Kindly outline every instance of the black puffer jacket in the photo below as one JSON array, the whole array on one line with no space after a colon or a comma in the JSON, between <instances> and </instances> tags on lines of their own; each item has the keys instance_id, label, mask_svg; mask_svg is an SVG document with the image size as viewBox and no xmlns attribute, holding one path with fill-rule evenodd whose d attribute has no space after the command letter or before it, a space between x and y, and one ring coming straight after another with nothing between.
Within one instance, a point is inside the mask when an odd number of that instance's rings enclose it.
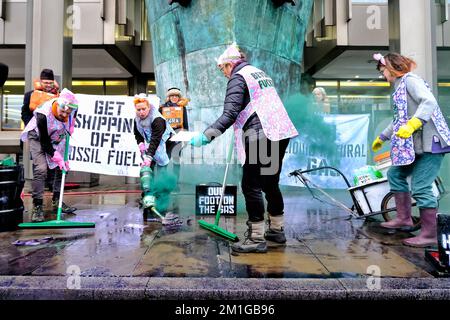
<instances>
[{"instance_id":1,"label":"black puffer jacket","mask_svg":"<svg viewBox=\"0 0 450 320\"><path fill-rule=\"evenodd\" d=\"M244 78L240 75L236 73L249 64L248 62L243 61L232 70L230 79L228 81L226 94L224 102L224 109L222 115L210 126L204 131L205 136L210 140L212 140L227 130L236 120L240 112L243 111L250 101L250 97L248 88ZM257 135L262 130L262 126L258 116L255 112L247 121L243 128L244 132L250 129L254 130Z\"/></svg>"},{"instance_id":2,"label":"black puffer jacket","mask_svg":"<svg viewBox=\"0 0 450 320\"><path fill-rule=\"evenodd\" d=\"M30 104L31 96L34 91L33 90L25 93L24 97L23 104L21 111L21 118L25 125L26 126L33 116L33 112L31 111L29 106Z\"/></svg>"}]
</instances>

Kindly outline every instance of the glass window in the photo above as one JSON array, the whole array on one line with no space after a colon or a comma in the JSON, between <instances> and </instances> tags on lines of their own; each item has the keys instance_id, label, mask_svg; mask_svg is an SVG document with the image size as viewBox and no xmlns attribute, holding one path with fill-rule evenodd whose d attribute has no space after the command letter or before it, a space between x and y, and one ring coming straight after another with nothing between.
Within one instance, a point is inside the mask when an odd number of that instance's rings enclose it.
<instances>
[{"instance_id":1,"label":"glass window","mask_svg":"<svg viewBox=\"0 0 450 320\"><path fill-rule=\"evenodd\" d=\"M446 82L441 81L439 82L438 83L438 94L439 104L443 113L447 116L448 120L450 117L450 81L446 81Z\"/></svg>"},{"instance_id":2,"label":"glass window","mask_svg":"<svg viewBox=\"0 0 450 320\"><path fill-rule=\"evenodd\" d=\"M373 140L388 124L392 120L391 99L391 90L390 85L387 81L366 80L368 81L352 80L338 80L328 81L316 81L316 87L323 87L327 94L331 108L331 114L370 114L370 119L367 145L370 145ZM373 160L369 157L369 163Z\"/></svg>"},{"instance_id":3,"label":"glass window","mask_svg":"<svg viewBox=\"0 0 450 320\"><path fill-rule=\"evenodd\" d=\"M106 94L107 95L117 95L128 96L129 94L128 81L126 80L108 80L105 82Z\"/></svg>"},{"instance_id":4,"label":"glass window","mask_svg":"<svg viewBox=\"0 0 450 320\"><path fill-rule=\"evenodd\" d=\"M150 94L156 94L156 81L154 80L149 80L147 83L147 93Z\"/></svg>"},{"instance_id":5,"label":"glass window","mask_svg":"<svg viewBox=\"0 0 450 320\"><path fill-rule=\"evenodd\" d=\"M23 124L21 120L21 108L23 104L23 100L24 90L25 84L23 80L11 80L6 82L2 89L1 102L1 126L2 130L23 130Z\"/></svg>"},{"instance_id":6,"label":"glass window","mask_svg":"<svg viewBox=\"0 0 450 320\"><path fill-rule=\"evenodd\" d=\"M328 99L328 103L330 104L330 109L331 113L338 113L338 98L337 100L338 94L338 89L339 81L317 81L316 83L316 87L320 87L323 88Z\"/></svg>"},{"instance_id":7,"label":"glass window","mask_svg":"<svg viewBox=\"0 0 450 320\"><path fill-rule=\"evenodd\" d=\"M105 95L104 82L103 80L75 80L73 81L72 82L72 91L75 93L84 94L101 95Z\"/></svg>"},{"instance_id":8,"label":"glass window","mask_svg":"<svg viewBox=\"0 0 450 320\"><path fill-rule=\"evenodd\" d=\"M0 102L1 130L23 130L23 124L21 120L21 110L23 103L24 92L25 84L24 80L8 80L0 91L1 97ZM80 79L72 81L72 89L73 93L99 95L118 95L129 96L129 91L128 80L84 80ZM155 91L155 83L153 80L151 89L153 94Z\"/></svg>"},{"instance_id":9,"label":"glass window","mask_svg":"<svg viewBox=\"0 0 450 320\"><path fill-rule=\"evenodd\" d=\"M373 4L388 3L388 0L352 0L352 3L356 3Z\"/></svg>"},{"instance_id":10,"label":"glass window","mask_svg":"<svg viewBox=\"0 0 450 320\"><path fill-rule=\"evenodd\" d=\"M439 105L443 114L447 121L447 124L450 124L450 73L448 72L448 68L443 68L441 67L438 71L438 99ZM444 158L439 175L441 178L446 188L450 188L450 158L447 154ZM445 51L437 50L437 66L448 66L450 62L450 55ZM450 209L450 202L445 201L443 205L441 201L439 204L441 209L449 211Z\"/></svg>"}]
</instances>

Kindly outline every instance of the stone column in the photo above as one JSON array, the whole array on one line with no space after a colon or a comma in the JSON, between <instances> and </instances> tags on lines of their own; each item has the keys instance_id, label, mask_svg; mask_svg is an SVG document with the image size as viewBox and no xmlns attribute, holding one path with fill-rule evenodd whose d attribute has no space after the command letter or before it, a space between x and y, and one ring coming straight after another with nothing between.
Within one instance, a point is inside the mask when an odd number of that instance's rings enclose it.
<instances>
[{"instance_id":1,"label":"stone column","mask_svg":"<svg viewBox=\"0 0 450 320\"><path fill-rule=\"evenodd\" d=\"M70 8L73 4L73 0L28 0L26 16L27 22L26 40L25 83L25 91L33 90L33 80L39 78L41 70L45 68L49 68L53 70L56 78L62 89L64 87L70 88L72 79L72 36ZM24 160L25 176L28 180L32 178L31 164L28 145L24 144Z\"/></svg>"},{"instance_id":2,"label":"stone column","mask_svg":"<svg viewBox=\"0 0 450 320\"><path fill-rule=\"evenodd\" d=\"M415 72L426 80L432 87L434 93L437 93L437 60L436 37L436 6L434 1L412 0L389 0L389 37L390 51L398 52L415 60L418 66Z\"/></svg>"}]
</instances>

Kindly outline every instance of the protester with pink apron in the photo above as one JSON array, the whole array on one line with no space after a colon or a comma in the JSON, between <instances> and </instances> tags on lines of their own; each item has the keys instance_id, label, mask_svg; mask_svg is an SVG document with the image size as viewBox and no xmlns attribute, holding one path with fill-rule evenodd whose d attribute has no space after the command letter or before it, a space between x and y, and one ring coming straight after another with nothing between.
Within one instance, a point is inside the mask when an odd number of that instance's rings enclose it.
<instances>
[{"instance_id":1,"label":"protester with pink apron","mask_svg":"<svg viewBox=\"0 0 450 320\"><path fill-rule=\"evenodd\" d=\"M445 153L450 152L450 131L438 104L428 85L422 78L411 72L416 66L415 61L396 53L390 53L383 57L381 54L375 54L374 59L378 61L377 68L388 81L394 84L393 103L394 118L392 122L374 141L372 148L375 152L381 149L383 142L391 139L391 152L392 166L387 173L390 189L394 193L397 215L395 219L381 224L381 226L389 229L410 230L413 224L411 216L411 195L415 200L420 211L421 225L421 230L418 236L402 241L405 245L417 247L424 247L437 244L436 221L438 202L432 191L432 185L439 172ZM411 175L411 189L406 179Z\"/></svg>"},{"instance_id":2,"label":"protester with pink apron","mask_svg":"<svg viewBox=\"0 0 450 320\"><path fill-rule=\"evenodd\" d=\"M44 190L46 177L49 169L56 169L53 184L53 193L52 204L54 211L57 208L60 195L60 190L62 174L62 170L69 171L68 162L64 162L66 135L73 133L75 121L73 111L78 109L77 100L73 93L66 89L64 89L58 98L53 99L46 102L35 110L33 116L25 128L21 135L21 141L29 141L33 164L32 198L33 199L32 222L40 222L44 221L43 201ZM77 208L70 207L63 203L62 208L64 213L72 214Z\"/></svg>"},{"instance_id":3,"label":"protester with pink apron","mask_svg":"<svg viewBox=\"0 0 450 320\"><path fill-rule=\"evenodd\" d=\"M229 80L228 81L223 113L216 121L202 133L192 139L190 145L201 146L207 144L224 132L233 124L235 135L235 147L239 161L243 167L242 188L245 199L248 216L247 226L248 230L244 242L232 245L232 250L236 252L267 252L266 240L281 243L286 243L284 231L284 204L282 195L279 188L279 179L284 155L290 139L298 134L285 109L277 93L272 79L262 71L248 63L235 44L227 48L217 60L218 67ZM264 192L267 203L269 227L265 232L264 214L265 210L262 192Z\"/></svg>"}]
</instances>

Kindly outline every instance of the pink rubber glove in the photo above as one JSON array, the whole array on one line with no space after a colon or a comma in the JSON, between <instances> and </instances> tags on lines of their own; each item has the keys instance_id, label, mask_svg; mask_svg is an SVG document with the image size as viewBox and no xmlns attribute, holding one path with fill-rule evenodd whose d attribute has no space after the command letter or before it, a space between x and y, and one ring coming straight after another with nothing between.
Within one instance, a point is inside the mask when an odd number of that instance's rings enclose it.
<instances>
[{"instance_id":1,"label":"pink rubber glove","mask_svg":"<svg viewBox=\"0 0 450 320\"><path fill-rule=\"evenodd\" d=\"M141 142L138 146L141 153L142 155L146 150L146 148L145 143Z\"/></svg>"},{"instance_id":2,"label":"pink rubber glove","mask_svg":"<svg viewBox=\"0 0 450 320\"><path fill-rule=\"evenodd\" d=\"M66 170L64 160L61 154L57 151L56 152L55 150L54 155L51 159L52 161L57 163L57 164L61 170Z\"/></svg>"},{"instance_id":3,"label":"pink rubber glove","mask_svg":"<svg viewBox=\"0 0 450 320\"><path fill-rule=\"evenodd\" d=\"M151 163L151 160L147 159L146 159L141 163L141 167L150 167Z\"/></svg>"}]
</instances>

